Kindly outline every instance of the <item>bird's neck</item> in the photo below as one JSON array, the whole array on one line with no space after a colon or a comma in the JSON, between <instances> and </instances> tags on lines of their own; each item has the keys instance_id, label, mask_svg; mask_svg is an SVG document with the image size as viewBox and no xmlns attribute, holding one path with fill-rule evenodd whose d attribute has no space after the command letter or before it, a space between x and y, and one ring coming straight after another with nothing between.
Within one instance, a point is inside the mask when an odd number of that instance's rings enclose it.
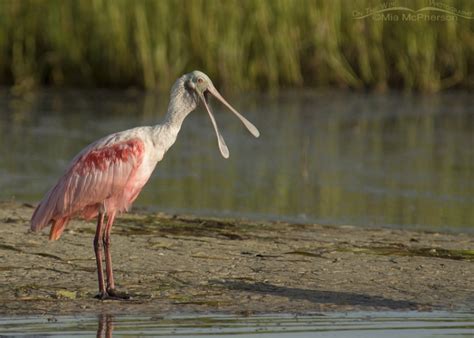
<instances>
[{"instance_id":1,"label":"bird's neck","mask_svg":"<svg viewBox=\"0 0 474 338\"><path fill-rule=\"evenodd\" d=\"M156 136L160 139L165 138L171 142L166 148L168 148L174 143L184 121L187 115L192 111L184 107L176 108L172 108L170 103L170 105L163 121L158 127L159 135Z\"/></svg>"},{"instance_id":2,"label":"bird's neck","mask_svg":"<svg viewBox=\"0 0 474 338\"><path fill-rule=\"evenodd\" d=\"M197 105L194 99L186 91L183 86L174 86L171 92L170 101L167 112L162 122L154 127L154 140L158 147L166 152L174 143L181 128L182 124L187 116L195 109Z\"/></svg>"}]
</instances>

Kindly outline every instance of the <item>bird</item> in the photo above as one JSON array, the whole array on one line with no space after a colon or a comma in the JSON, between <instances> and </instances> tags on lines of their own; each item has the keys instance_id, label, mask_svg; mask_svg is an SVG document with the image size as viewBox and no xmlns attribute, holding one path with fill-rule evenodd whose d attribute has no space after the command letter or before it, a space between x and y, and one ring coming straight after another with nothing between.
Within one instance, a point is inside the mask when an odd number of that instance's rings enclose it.
<instances>
[{"instance_id":1,"label":"bird","mask_svg":"<svg viewBox=\"0 0 474 338\"><path fill-rule=\"evenodd\" d=\"M129 293L117 291L114 281L111 252L111 232L116 216L129 210L135 200L150 177L156 166L175 142L185 118L202 103L209 116L215 131L220 152L224 158L229 158L229 150L218 128L209 103L210 96L214 97L235 114L254 137L259 137L260 133L257 128L228 103L217 90L210 79L205 73L196 70L179 77L171 88L169 105L163 121L153 126L141 126L108 135L88 145L73 158L55 185L47 192L34 211L30 223L31 231L38 232L50 225L49 240L58 240L71 218L81 218L91 220L97 217L96 229L93 244L96 260L99 292L95 298L102 299L130 299ZM104 278L103 261L105 261L106 280Z\"/></svg>"}]
</instances>

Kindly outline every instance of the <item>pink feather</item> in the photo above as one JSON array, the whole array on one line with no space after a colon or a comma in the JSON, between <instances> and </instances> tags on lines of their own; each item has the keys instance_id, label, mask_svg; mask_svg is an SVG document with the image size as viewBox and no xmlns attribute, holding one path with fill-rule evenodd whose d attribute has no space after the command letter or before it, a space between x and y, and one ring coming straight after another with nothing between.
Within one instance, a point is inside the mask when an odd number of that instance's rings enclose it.
<instances>
[{"instance_id":1,"label":"pink feather","mask_svg":"<svg viewBox=\"0 0 474 338\"><path fill-rule=\"evenodd\" d=\"M32 217L31 224L31 230L38 231L53 223L49 239L58 239L66 226L70 218L78 216L88 219L95 217L102 206L110 214L127 210L133 202L149 178L149 174L144 177L136 177L143 163L145 146L144 142L138 138L116 141L112 134L111 137L96 142L85 149L73 159L65 173L39 204Z\"/></svg>"}]
</instances>

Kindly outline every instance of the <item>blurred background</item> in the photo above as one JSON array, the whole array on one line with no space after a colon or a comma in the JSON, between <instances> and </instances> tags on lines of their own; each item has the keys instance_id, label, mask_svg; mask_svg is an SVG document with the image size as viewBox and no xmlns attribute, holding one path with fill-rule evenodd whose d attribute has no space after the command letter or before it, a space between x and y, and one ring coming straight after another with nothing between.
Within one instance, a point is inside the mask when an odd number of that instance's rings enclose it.
<instances>
[{"instance_id":1,"label":"blurred background","mask_svg":"<svg viewBox=\"0 0 474 338\"><path fill-rule=\"evenodd\" d=\"M405 11L386 12L386 20L376 16L354 19L357 14L379 9L391 3L416 10L431 5L433 1L389 1L239 0L167 0L88 0L74 1L52 0L1 0L0 5L0 80L2 84L25 88L41 85L95 87L132 87L167 90L179 74L195 68L202 68L220 85L233 90L243 90L314 87L326 87L385 90L389 87L432 92L450 88L472 89L474 85L474 20L456 16L451 19L403 21L400 16L413 13ZM473 15L474 3L469 0L439 1L445 7ZM419 14L439 15L444 12L432 11Z\"/></svg>"},{"instance_id":2,"label":"blurred background","mask_svg":"<svg viewBox=\"0 0 474 338\"><path fill-rule=\"evenodd\" d=\"M219 126L230 147L231 159L221 159L210 122L201 109L187 118L177 142L160 165L135 204L152 210L191 214L369 226L386 226L474 232L474 96L474 2L468 0L446 1L401 1L227 0L157 1L125 0L1 0L0 9L0 198L37 203L79 150L102 135L140 125L158 123L166 111L170 86L180 75L198 68L207 73L234 106L258 126L263 136L257 141L247 134L238 121L215 102ZM388 7L405 7L405 9L383 11ZM422 14L430 17L407 17Z\"/></svg>"}]
</instances>

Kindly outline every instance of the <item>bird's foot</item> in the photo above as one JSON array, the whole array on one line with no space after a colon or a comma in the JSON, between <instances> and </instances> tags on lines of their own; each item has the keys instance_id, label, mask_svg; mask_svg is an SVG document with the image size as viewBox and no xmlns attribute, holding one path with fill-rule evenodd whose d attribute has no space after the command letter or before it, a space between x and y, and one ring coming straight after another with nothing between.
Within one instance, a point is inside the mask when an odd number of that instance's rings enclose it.
<instances>
[{"instance_id":1,"label":"bird's foot","mask_svg":"<svg viewBox=\"0 0 474 338\"><path fill-rule=\"evenodd\" d=\"M130 295L124 292L119 292L114 289L108 289L107 291L103 291L96 295L95 298L101 300L126 300L130 299Z\"/></svg>"},{"instance_id":2,"label":"bird's foot","mask_svg":"<svg viewBox=\"0 0 474 338\"><path fill-rule=\"evenodd\" d=\"M109 296L114 298L115 299L127 300L131 298L131 296L126 292L120 292L115 289L107 289L107 292Z\"/></svg>"}]
</instances>

